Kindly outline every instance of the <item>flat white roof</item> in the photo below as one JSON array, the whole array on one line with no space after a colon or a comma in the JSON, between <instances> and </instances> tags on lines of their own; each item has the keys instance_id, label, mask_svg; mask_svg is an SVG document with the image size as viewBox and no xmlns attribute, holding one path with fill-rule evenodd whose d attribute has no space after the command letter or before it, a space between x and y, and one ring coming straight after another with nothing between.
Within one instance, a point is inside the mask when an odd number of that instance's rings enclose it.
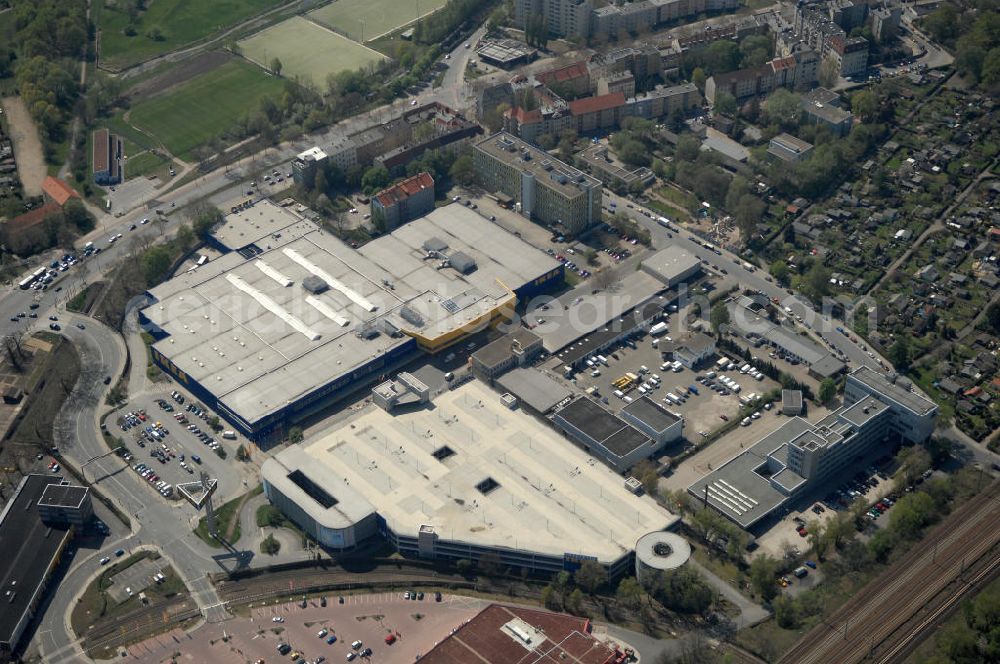
<instances>
[{"instance_id":1,"label":"flat white roof","mask_svg":"<svg viewBox=\"0 0 1000 664\"><path fill-rule=\"evenodd\" d=\"M439 539L560 556L566 553L594 556L607 565L633 549L642 535L671 526L678 519L647 497L637 497L624 488L622 478L542 422L518 410L510 411L501 403L500 396L476 380L436 397L432 407L393 415L373 405L315 439L279 453L274 460L289 471L300 466L336 498L339 513L358 516L376 511L398 535L416 537L422 526L432 526ZM335 518L310 499L299 505L327 520ZM498 486L484 494L476 486L489 478Z\"/></svg>"},{"instance_id":2,"label":"flat white roof","mask_svg":"<svg viewBox=\"0 0 1000 664\"><path fill-rule=\"evenodd\" d=\"M147 318L169 335L153 346L178 368L215 395L224 406L250 424L405 343L408 337L391 332L406 329L432 339L465 325L514 297L511 291L557 270L558 262L465 207L453 204L441 208L355 250L308 221L299 220L256 242L262 252L248 259L234 251L150 290L158 302L142 311ZM476 261L476 269L467 275L428 258L423 243L433 238L447 244L446 256L460 251ZM313 294L301 285L306 277L321 277L329 289ZM382 329L377 336L366 338L358 332L370 326ZM283 208L266 207L285 220Z\"/></svg>"}]
</instances>

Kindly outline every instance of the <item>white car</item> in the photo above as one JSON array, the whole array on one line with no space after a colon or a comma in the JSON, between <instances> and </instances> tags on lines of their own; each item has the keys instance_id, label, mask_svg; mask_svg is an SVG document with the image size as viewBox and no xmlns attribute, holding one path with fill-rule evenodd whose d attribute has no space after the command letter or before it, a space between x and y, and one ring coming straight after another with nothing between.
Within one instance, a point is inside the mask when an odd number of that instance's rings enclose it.
<instances>
[{"instance_id":1,"label":"white car","mask_svg":"<svg viewBox=\"0 0 1000 664\"><path fill-rule=\"evenodd\" d=\"M140 223L143 225L148 224L150 221L150 219L148 218L143 218Z\"/></svg>"},{"instance_id":2,"label":"white car","mask_svg":"<svg viewBox=\"0 0 1000 664\"><path fill-rule=\"evenodd\" d=\"M104 557L100 559L100 565L106 565L110 560L110 558L108 557Z\"/></svg>"},{"instance_id":3,"label":"white car","mask_svg":"<svg viewBox=\"0 0 1000 664\"><path fill-rule=\"evenodd\" d=\"M275 623L282 623L284 622L284 618L279 616L276 616L272 617L272 622Z\"/></svg>"}]
</instances>

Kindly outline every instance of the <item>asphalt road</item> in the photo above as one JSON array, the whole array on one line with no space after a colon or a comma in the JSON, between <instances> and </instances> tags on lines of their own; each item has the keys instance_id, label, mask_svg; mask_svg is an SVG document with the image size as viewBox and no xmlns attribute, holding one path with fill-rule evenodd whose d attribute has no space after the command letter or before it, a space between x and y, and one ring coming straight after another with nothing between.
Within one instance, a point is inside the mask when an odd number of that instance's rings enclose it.
<instances>
[{"instance_id":1,"label":"asphalt road","mask_svg":"<svg viewBox=\"0 0 1000 664\"><path fill-rule=\"evenodd\" d=\"M862 349L862 341L853 342L846 336L835 330L842 322L834 320L828 313L817 312L806 298L791 293L768 279L765 269L756 269L752 273L744 267L742 259L728 251L720 249L721 255L704 247L700 238L681 227L678 232L670 231L655 221L660 215L626 198L605 191L606 202L615 201L618 210L627 214L651 233L654 248L663 248L670 245L678 246L713 266L726 270L729 277L737 281L742 287L765 293L768 298L777 298L780 306L790 308L793 315L802 317L802 324L809 330L823 334L828 341L827 348L833 348L845 355L852 368L863 365L882 371L877 354L874 358L867 354L871 351ZM652 216L648 218L642 214L644 209Z\"/></svg>"}]
</instances>

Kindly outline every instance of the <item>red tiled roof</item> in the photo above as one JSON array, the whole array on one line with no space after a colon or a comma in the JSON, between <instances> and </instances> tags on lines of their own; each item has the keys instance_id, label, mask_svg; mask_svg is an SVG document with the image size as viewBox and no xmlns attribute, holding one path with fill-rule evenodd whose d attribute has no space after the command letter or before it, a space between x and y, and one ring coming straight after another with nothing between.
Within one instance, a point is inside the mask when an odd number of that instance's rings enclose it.
<instances>
[{"instance_id":1,"label":"red tiled roof","mask_svg":"<svg viewBox=\"0 0 1000 664\"><path fill-rule=\"evenodd\" d=\"M39 207L17 216L6 222L7 232L12 234L26 230L40 223L46 218L61 212L61 206L53 202L49 202Z\"/></svg>"},{"instance_id":2,"label":"red tiled roof","mask_svg":"<svg viewBox=\"0 0 1000 664\"><path fill-rule=\"evenodd\" d=\"M43 181L42 186L43 192L56 203L62 207L70 198L79 197L79 194L74 190L64 181L48 175Z\"/></svg>"},{"instance_id":3,"label":"red tiled roof","mask_svg":"<svg viewBox=\"0 0 1000 664\"><path fill-rule=\"evenodd\" d=\"M519 663L542 664L611 664L624 662L624 655L591 636L589 621L568 615L527 608L491 604L422 657L421 664L515 664ZM519 618L544 634L544 638L528 649L513 635L502 627L515 618Z\"/></svg>"},{"instance_id":4,"label":"red tiled roof","mask_svg":"<svg viewBox=\"0 0 1000 664\"><path fill-rule=\"evenodd\" d=\"M795 58L792 56L788 56L781 58L776 58L771 61L772 66L775 71L777 71L794 68L796 64Z\"/></svg>"},{"instance_id":5,"label":"red tiled roof","mask_svg":"<svg viewBox=\"0 0 1000 664\"><path fill-rule=\"evenodd\" d=\"M570 110L572 115L580 115L588 113L598 112L625 105L625 98L622 92L618 91L603 95L590 97L577 100L570 102Z\"/></svg>"},{"instance_id":6,"label":"red tiled roof","mask_svg":"<svg viewBox=\"0 0 1000 664\"><path fill-rule=\"evenodd\" d=\"M431 175L425 171L406 179L380 192L375 195L383 207L389 207L427 188L433 189L435 183Z\"/></svg>"},{"instance_id":7,"label":"red tiled roof","mask_svg":"<svg viewBox=\"0 0 1000 664\"><path fill-rule=\"evenodd\" d=\"M507 111L508 117L515 119L520 124L524 124L536 122L540 122L542 118L541 110L539 109L528 111L520 107L515 107Z\"/></svg>"},{"instance_id":8,"label":"red tiled roof","mask_svg":"<svg viewBox=\"0 0 1000 664\"><path fill-rule=\"evenodd\" d=\"M566 66L542 72L535 75L536 80L545 84L549 85L554 82L563 82L590 75L585 61L579 61Z\"/></svg>"}]
</instances>

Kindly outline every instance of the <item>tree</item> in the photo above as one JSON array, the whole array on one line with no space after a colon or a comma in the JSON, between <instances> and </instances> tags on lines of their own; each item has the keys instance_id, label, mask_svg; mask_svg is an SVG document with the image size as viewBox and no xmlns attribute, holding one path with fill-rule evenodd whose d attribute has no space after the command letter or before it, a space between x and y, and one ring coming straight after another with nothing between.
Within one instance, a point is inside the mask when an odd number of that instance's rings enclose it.
<instances>
[{"instance_id":1,"label":"tree","mask_svg":"<svg viewBox=\"0 0 1000 664\"><path fill-rule=\"evenodd\" d=\"M449 170L449 174L454 181L464 186L470 186L475 180L475 170L473 161L471 155L466 154L459 157L453 162Z\"/></svg>"},{"instance_id":2,"label":"tree","mask_svg":"<svg viewBox=\"0 0 1000 664\"><path fill-rule=\"evenodd\" d=\"M739 46L734 42L727 40L718 40L711 43L705 51L704 57L706 69L714 75L729 72L739 68L741 56L740 58Z\"/></svg>"},{"instance_id":3,"label":"tree","mask_svg":"<svg viewBox=\"0 0 1000 664\"><path fill-rule=\"evenodd\" d=\"M642 592L641 586L634 577L625 577L619 583L616 593L616 599L625 606L631 609L637 608L641 600Z\"/></svg>"},{"instance_id":4,"label":"tree","mask_svg":"<svg viewBox=\"0 0 1000 664\"><path fill-rule=\"evenodd\" d=\"M697 87L699 91L704 91L707 78L705 71L701 67L697 67L692 71L691 78L691 82Z\"/></svg>"},{"instance_id":5,"label":"tree","mask_svg":"<svg viewBox=\"0 0 1000 664\"><path fill-rule=\"evenodd\" d=\"M242 462L246 462L250 460L250 456L244 444L240 444L236 451L236 459Z\"/></svg>"},{"instance_id":6,"label":"tree","mask_svg":"<svg viewBox=\"0 0 1000 664\"><path fill-rule=\"evenodd\" d=\"M918 491L903 495L896 503L890 513L889 526L901 537L909 539L918 536L922 528L931 522L935 514L934 502L930 495L922 491Z\"/></svg>"},{"instance_id":7,"label":"tree","mask_svg":"<svg viewBox=\"0 0 1000 664\"><path fill-rule=\"evenodd\" d=\"M142 257L142 266L143 274L147 286L152 286L157 284L165 278L172 262L172 257L168 248L162 245L158 245L147 250Z\"/></svg>"},{"instance_id":8,"label":"tree","mask_svg":"<svg viewBox=\"0 0 1000 664\"><path fill-rule=\"evenodd\" d=\"M468 576L473 566L472 561L467 559L459 559L455 564L456 570L460 575L464 576Z\"/></svg>"},{"instance_id":9,"label":"tree","mask_svg":"<svg viewBox=\"0 0 1000 664\"><path fill-rule=\"evenodd\" d=\"M560 599L558 594L553 586L550 584L544 587L541 592L541 603L547 608L551 610L561 610L562 608Z\"/></svg>"},{"instance_id":10,"label":"tree","mask_svg":"<svg viewBox=\"0 0 1000 664\"><path fill-rule=\"evenodd\" d=\"M776 583L779 567L778 561L770 556L763 554L753 559L750 565L749 575L751 584L757 594L766 602L770 602L778 593L778 587Z\"/></svg>"},{"instance_id":11,"label":"tree","mask_svg":"<svg viewBox=\"0 0 1000 664\"><path fill-rule=\"evenodd\" d=\"M871 90L865 89L854 94L851 100L852 112L864 122L872 122L877 119L878 107L878 101L875 95Z\"/></svg>"},{"instance_id":12,"label":"tree","mask_svg":"<svg viewBox=\"0 0 1000 664\"><path fill-rule=\"evenodd\" d=\"M698 571L691 567L682 567L668 572L658 573L654 579L652 586L652 593L657 600L667 608L686 613L705 614L715 601L715 593L708 585Z\"/></svg>"},{"instance_id":13,"label":"tree","mask_svg":"<svg viewBox=\"0 0 1000 664\"><path fill-rule=\"evenodd\" d=\"M574 579L577 585L584 591L590 595L593 595L599 587L607 581L607 573L604 567L597 562L592 560L585 560L574 574Z\"/></svg>"},{"instance_id":14,"label":"tree","mask_svg":"<svg viewBox=\"0 0 1000 664\"><path fill-rule=\"evenodd\" d=\"M496 577L502 575L504 570L504 566L498 554L494 552L486 552L477 561L477 570L483 575L489 577Z\"/></svg>"},{"instance_id":15,"label":"tree","mask_svg":"<svg viewBox=\"0 0 1000 664\"><path fill-rule=\"evenodd\" d=\"M302 441L304 437L302 429L300 427L294 426L289 429L288 437L289 443L298 443Z\"/></svg>"},{"instance_id":16,"label":"tree","mask_svg":"<svg viewBox=\"0 0 1000 664\"><path fill-rule=\"evenodd\" d=\"M832 89L836 84L840 75L840 69L835 59L831 57L826 57L821 60L818 74L818 78L821 85Z\"/></svg>"},{"instance_id":17,"label":"tree","mask_svg":"<svg viewBox=\"0 0 1000 664\"><path fill-rule=\"evenodd\" d=\"M837 391L837 386L835 381L831 377L827 377L820 384L818 392L818 399L820 403L826 405L830 403L836 395Z\"/></svg>"},{"instance_id":18,"label":"tree","mask_svg":"<svg viewBox=\"0 0 1000 664\"><path fill-rule=\"evenodd\" d=\"M713 306L710 315L710 322L713 330L717 336L721 336L721 330L723 326L730 324L730 312L725 302L721 301Z\"/></svg>"},{"instance_id":19,"label":"tree","mask_svg":"<svg viewBox=\"0 0 1000 664\"><path fill-rule=\"evenodd\" d=\"M769 268L769 272L779 284L786 285L788 281L789 270L786 261L778 260L773 262Z\"/></svg>"},{"instance_id":20,"label":"tree","mask_svg":"<svg viewBox=\"0 0 1000 664\"><path fill-rule=\"evenodd\" d=\"M264 504L256 511L256 520L257 526L261 528L268 527L282 527L286 522L284 515L278 508L270 504Z\"/></svg>"},{"instance_id":21,"label":"tree","mask_svg":"<svg viewBox=\"0 0 1000 664\"><path fill-rule=\"evenodd\" d=\"M192 225L192 230L199 239L203 241L209 238L214 227L223 221L223 217L221 212L217 207L207 205L197 210Z\"/></svg>"},{"instance_id":22,"label":"tree","mask_svg":"<svg viewBox=\"0 0 1000 664\"><path fill-rule=\"evenodd\" d=\"M632 468L630 472L632 476L640 480L646 493L651 496L657 495L658 491L659 474L656 465L648 459L642 459Z\"/></svg>"},{"instance_id":23,"label":"tree","mask_svg":"<svg viewBox=\"0 0 1000 664\"><path fill-rule=\"evenodd\" d=\"M800 96L784 88L779 88L768 97L765 103L765 114L769 122L776 124L787 129L793 129L798 126L801 109L801 100Z\"/></svg>"},{"instance_id":24,"label":"tree","mask_svg":"<svg viewBox=\"0 0 1000 664\"><path fill-rule=\"evenodd\" d=\"M819 260L815 260L806 276L804 285L809 295L815 302L819 302L823 296L827 295L829 288L829 271Z\"/></svg>"},{"instance_id":25,"label":"tree","mask_svg":"<svg viewBox=\"0 0 1000 664\"><path fill-rule=\"evenodd\" d=\"M575 614L580 614L582 611L582 607L584 596L582 591L579 588L575 588L566 599L565 606L568 611Z\"/></svg>"},{"instance_id":26,"label":"tree","mask_svg":"<svg viewBox=\"0 0 1000 664\"><path fill-rule=\"evenodd\" d=\"M279 541L271 533L260 543L260 552L270 555L275 555L280 551L281 545Z\"/></svg>"},{"instance_id":27,"label":"tree","mask_svg":"<svg viewBox=\"0 0 1000 664\"><path fill-rule=\"evenodd\" d=\"M894 367L901 371L905 371L909 367L911 360L911 351L908 337L904 335L899 335L890 348L888 354L888 358Z\"/></svg>"},{"instance_id":28,"label":"tree","mask_svg":"<svg viewBox=\"0 0 1000 664\"><path fill-rule=\"evenodd\" d=\"M1000 335L1000 304L996 303L992 303L986 310L985 317L985 322L989 329L995 333Z\"/></svg>"},{"instance_id":29,"label":"tree","mask_svg":"<svg viewBox=\"0 0 1000 664\"><path fill-rule=\"evenodd\" d=\"M775 618L778 625L785 629L794 629L798 624L799 617L797 604L793 598L786 596L781 596L776 599L773 604Z\"/></svg>"},{"instance_id":30,"label":"tree","mask_svg":"<svg viewBox=\"0 0 1000 664\"><path fill-rule=\"evenodd\" d=\"M953 40L958 35L959 27L959 14L958 9L955 5L946 2L942 4L933 12L926 17L923 21L923 28L929 32L933 37L935 41L947 43Z\"/></svg>"},{"instance_id":31,"label":"tree","mask_svg":"<svg viewBox=\"0 0 1000 664\"><path fill-rule=\"evenodd\" d=\"M830 541L826 532L823 527L819 522L814 520L809 522L807 526L807 538L813 551L817 558L823 559L828 548Z\"/></svg>"},{"instance_id":32,"label":"tree","mask_svg":"<svg viewBox=\"0 0 1000 664\"><path fill-rule=\"evenodd\" d=\"M361 185L366 194L370 194L383 188L390 182L390 176L386 168L382 166L376 166L368 169L362 177Z\"/></svg>"},{"instance_id":33,"label":"tree","mask_svg":"<svg viewBox=\"0 0 1000 664\"><path fill-rule=\"evenodd\" d=\"M736 98L727 92L721 91L716 93L713 109L718 113L730 116L735 116L738 110Z\"/></svg>"},{"instance_id":34,"label":"tree","mask_svg":"<svg viewBox=\"0 0 1000 664\"><path fill-rule=\"evenodd\" d=\"M913 485L925 472L931 468L931 457L925 448L913 446L901 449L897 456L897 460L900 464L896 474L897 480L897 488L903 488Z\"/></svg>"},{"instance_id":35,"label":"tree","mask_svg":"<svg viewBox=\"0 0 1000 664\"><path fill-rule=\"evenodd\" d=\"M175 241L179 249L183 252L188 251L196 243L196 237L190 226L186 224L182 224L178 229L175 237Z\"/></svg>"},{"instance_id":36,"label":"tree","mask_svg":"<svg viewBox=\"0 0 1000 664\"><path fill-rule=\"evenodd\" d=\"M283 67L281 60L277 57L273 57L270 63L270 71L276 76L280 78Z\"/></svg>"}]
</instances>

